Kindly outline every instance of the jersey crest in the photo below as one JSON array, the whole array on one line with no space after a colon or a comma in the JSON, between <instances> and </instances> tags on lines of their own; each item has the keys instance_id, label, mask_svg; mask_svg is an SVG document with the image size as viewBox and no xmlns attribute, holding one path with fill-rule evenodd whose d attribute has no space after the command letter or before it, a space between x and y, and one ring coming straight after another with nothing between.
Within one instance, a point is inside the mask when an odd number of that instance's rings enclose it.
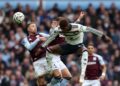
<instances>
[{"instance_id":1,"label":"jersey crest","mask_svg":"<svg viewBox=\"0 0 120 86\"><path fill-rule=\"evenodd\" d=\"M96 61L98 59L95 57L93 57L93 60Z\"/></svg>"}]
</instances>

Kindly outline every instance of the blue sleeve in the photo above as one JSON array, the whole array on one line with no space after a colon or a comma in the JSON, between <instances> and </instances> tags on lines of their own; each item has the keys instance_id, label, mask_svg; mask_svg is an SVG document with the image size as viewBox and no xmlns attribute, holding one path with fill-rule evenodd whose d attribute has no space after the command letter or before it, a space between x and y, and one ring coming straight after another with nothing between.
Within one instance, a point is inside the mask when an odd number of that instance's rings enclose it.
<instances>
[{"instance_id":1,"label":"blue sleeve","mask_svg":"<svg viewBox=\"0 0 120 86\"><path fill-rule=\"evenodd\" d=\"M44 37L48 38L50 35L45 33L38 33Z\"/></svg>"},{"instance_id":2,"label":"blue sleeve","mask_svg":"<svg viewBox=\"0 0 120 86\"><path fill-rule=\"evenodd\" d=\"M100 65L105 65L105 63L102 56L99 55L98 58Z\"/></svg>"},{"instance_id":3,"label":"blue sleeve","mask_svg":"<svg viewBox=\"0 0 120 86\"><path fill-rule=\"evenodd\" d=\"M40 40L38 37L35 41L31 42L28 41L27 37L25 38L21 41L21 43L26 49L30 51L37 45Z\"/></svg>"}]
</instances>

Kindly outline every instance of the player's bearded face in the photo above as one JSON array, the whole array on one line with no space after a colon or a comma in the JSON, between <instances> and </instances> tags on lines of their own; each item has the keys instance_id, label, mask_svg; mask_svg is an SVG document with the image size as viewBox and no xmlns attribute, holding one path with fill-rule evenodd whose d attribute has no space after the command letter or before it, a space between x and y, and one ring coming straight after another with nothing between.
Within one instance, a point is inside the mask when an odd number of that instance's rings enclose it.
<instances>
[{"instance_id":1,"label":"player's bearded face","mask_svg":"<svg viewBox=\"0 0 120 86\"><path fill-rule=\"evenodd\" d=\"M89 54L93 54L95 49L94 48L93 46L88 46L88 52Z\"/></svg>"},{"instance_id":2,"label":"player's bearded face","mask_svg":"<svg viewBox=\"0 0 120 86\"><path fill-rule=\"evenodd\" d=\"M32 23L34 24L30 24L28 28L28 32L35 33L33 34L37 33L37 29L36 24Z\"/></svg>"}]
</instances>

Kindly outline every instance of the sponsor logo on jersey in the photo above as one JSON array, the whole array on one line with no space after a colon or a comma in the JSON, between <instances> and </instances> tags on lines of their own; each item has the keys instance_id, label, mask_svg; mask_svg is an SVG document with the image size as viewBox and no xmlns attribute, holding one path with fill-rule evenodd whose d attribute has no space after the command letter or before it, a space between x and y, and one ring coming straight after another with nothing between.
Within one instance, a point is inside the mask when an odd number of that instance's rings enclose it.
<instances>
[{"instance_id":1,"label":"sponsor logo on jersey","mask_svg":"<svg viewBox=\"0 0 120 86\"><path fill-rule=\"evenodd\" d=\"M98 59L95 57L93 57L93 60L96 61Z\"/></svg>"},{"instance_id":2,"label":"sponsor logo on jersey","mask_svg":"<svg viewBox=\"0 0 120 86\"><path fill-rule=\"evenodd\" d=\"M74 36L79 34L79 31L72 31L70 32L64 32L62 33L66 36Z\"/></svg>"},{"instance_id":3,"label":"sponsor logo on jersey","mask_svg":"<svg viewBox=\"0 0 120 86\"><path fill-rule=\"evenodd\" d=\"M29 42L30 41L33 39L29 38Z\"/></svg>"},{"instance_id":4,"label":"sponsor logo on jersey","mask_svg":"<svg viewBox=\"0 0 120 86\"><path fill-rule=\"evenodd\" d=\"M96 64L96 62L88 62L87 65L92 65Z\"/></svg>"}]
</instances>

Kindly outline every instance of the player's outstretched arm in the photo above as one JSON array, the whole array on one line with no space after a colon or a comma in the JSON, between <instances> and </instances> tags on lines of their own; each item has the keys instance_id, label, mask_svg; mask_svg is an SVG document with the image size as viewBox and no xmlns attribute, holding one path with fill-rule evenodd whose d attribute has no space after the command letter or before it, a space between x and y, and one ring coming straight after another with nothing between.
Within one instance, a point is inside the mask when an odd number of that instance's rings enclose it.
<instances>
[{"instance_id":1,"label":"player's outstretched arm","mask_svg":"<svg viewBox=\"0 0 120 86\"><path fill-rule=\"evenodd\" d=\"M26 49L30 51L37 45L40 40L38 37L34 42L32 42L30 43L27 38L27 37L23 39L21 43Z\"/></svg>"},{"instance_id":2,"label":"player's outstretched arm","mask_svg":"<svg viewBox=\"0 0 120 86\"><path fill-rule=\"evenodd\" d=\"M84 32L90 32L96 35L101 38L104 42L111 43L112 43L112 42L111 38L106 35L101 31L95 29L91 27L89 27L79 24L73 24L74 27L76 25L78 29L79 27L79 31Z\"/></svg>"},{"instance_id":3,"label":"player's outstretched arm","mask_svg":"<svg viewBox=\"0 0 120 86\"><path fill-rule=\"evenodd\" d=\"M86 30L88 32L90 32L96 35L101 38L104 42L108 43L112 43L112 42L111 38L104 34L103 32L90 27L87 27Z\"/></svg>"},{"instance_id":4,"label":"player's outstretched arm","mask_svg":"<svg viewBox=\"0 0 120 86\"><path fill-rule=\"evenodd\" d=\"M53 31L55 32L51 34L48 38L42 45L43 48L50 44L58 35L59 33L59 31Z\"/></svg>"},{"instance_id":5,"label":"player's outstretched arm","mask_svg":"<svg viewBox=\"0 0 120 86\"><path fill-rule=\"evenodd\" d=\"M75 22L73 23L80 23L81 19L85 16L85 12L83 11L81 11L79 16Z\"/></svg>"}]
</instances>

